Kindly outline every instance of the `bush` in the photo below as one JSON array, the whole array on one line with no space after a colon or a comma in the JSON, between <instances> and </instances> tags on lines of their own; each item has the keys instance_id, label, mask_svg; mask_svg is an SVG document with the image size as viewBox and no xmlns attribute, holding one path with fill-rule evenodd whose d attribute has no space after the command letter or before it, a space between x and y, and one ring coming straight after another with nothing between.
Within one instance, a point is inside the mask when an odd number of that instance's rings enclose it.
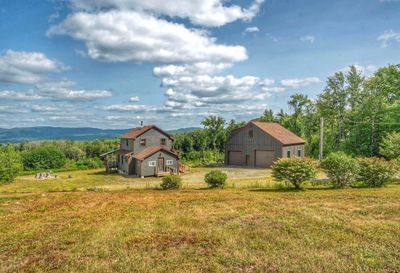
<instances>
[{"instance_id":1,"label":"bush","mask_svg":"<svg viewBox=\"0 0 400 273\"><path fill-rule=\"evenodd\" d=\"M371 158L359 158L358 161L360 168L359 174L360 180L370 187L380 187L384 185L390 181L394 176L395 171L395 167L393 163L380 158L373 157Z\"/></svg>"},{"instance_id":2,"label":"bush","mask_svg":"<svg viewBox=\"0 0 400 273\"><path fill-rule=\"evenodd\" d=\"M103 163L101 159L97 158L85 158L76 162L76 167L77 165L78 169L95 169L103 167L104 164Z\"/></svg>"},{"instance_id":3,"label":"bush","mask_svg":"<svg viewBox=\"0 0 400 273\"><path fill-rule=\"evenodd\" d=\"M17 175L21 172L23 168L22 161L20 154L20 153L10 146L6 146L5 148L1 147L0 150L0 183L5 183L12 182Z\"/></svg>"},{"instance_id":4,"label":"bush","mask_svg":"<svg viewBox=\"0 0 400 273\"><path fill-rule=\"evenodd\" d=\"M23 164L26 170L36 170L55 169L63 167L66 161L64 153L60 150L54 147L43 147L35 149L23 153Z\"/></svg>"},{"instance_id":5,"label":"bush","mask_svg":"<svg viewBox=\"0 0 400 273\"><path fill-rule=\"evenodd\" d=\"M221 171L217 170L212 170L214 171L211 171L205 175L205 181L209 186L211 188L215 188L219 187L222 188L226 185L227 175Z\"/></svg>"},{"instance_id":6,"label":"bush","mask_svg":"<svg viewBox=\"0 0 400 273\"><path fill-rule=\"evenodd\" d=\"M393 159L400 158L400 133L394 132L387 134L382 140L379 151L381 155L382 155L388 159Z\"/></svg>"},{"instance_id":7,"label":"bush","mask_svg":"<svg viewBox=\"0 0 400 273\"><path fill-rule=\"evenodd\" d=\"M330 179L334 186L338 188L342 188L347 186L356 179L358 172L359 168L357 160L356 160L342 152L335 153L331 153L327 158L323 160L321 166L326 171L327 175Z\"/></svg>"},{"instance_id":8,"label":"bush","mask_svg":"<svg viewBox=\"0 0 400 273\"><path fill-rule=\"evenodd\" d=\"M160 185L163 190L174 189L178 189L182 187L182 180L180 176L176 175L170 175L162 178L162 182Z\"/></svg>"},{"instance_id":9,"label":"bush","mask_svg":"<svg viewBox=\"0 0 400 273\"><path fill-rule=\"evenodd\" d=\"M276 180L280 181L284 181L292 184L297 189L301 189L301 184L305 182L314 178L316 174L316 164L314 160L307 158L299 158L284 158L279 160L275 162L272 168L272 175Z\"/></svg>"}]
</instances>

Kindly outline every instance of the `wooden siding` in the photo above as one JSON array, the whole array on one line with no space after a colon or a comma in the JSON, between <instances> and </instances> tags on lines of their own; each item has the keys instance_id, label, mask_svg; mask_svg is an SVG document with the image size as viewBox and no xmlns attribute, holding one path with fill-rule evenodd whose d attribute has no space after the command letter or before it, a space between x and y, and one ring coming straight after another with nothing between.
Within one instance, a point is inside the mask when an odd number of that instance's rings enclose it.
<instances>
[{"instance_id":1,"label":"wooden siding","mask_svg":"<svg viewBox=\"0 0 400 273\"><path fill-rule=\"evenodd\" d=\"M135 154L140 152L146 148L152 146L160 146L161 144L161 139L164 138L166 139L166 145L163 145L169 149L173 148L172 147L172 141L169 137L154 129L151 129L137 138L134 142L134 150ZM140 139L146 139L146 146L142 146L140 143Z\"/></svg>"},{"instance_id":2,"label":"wooden siding","mask_svg":"<svg viewBox=\"0 0 400 273\"><path fill-rule=\"evenodd\" d=\"M167 167L171 167L177 170L178 166L178 159L177 157L165 152L161 151L159 151L154 154L143 161L143 173L139 174L139 176L152 176L156 174L154 169L158 166L152 167L154 166L149 166L149 161L156 161L156 165L157 163L157 158L159 157L163 157L164 159L165 164ZM166 164L167 160L171 160L173 161L173 165L167 166Z\"/></svg>"},{"instance_id":3,"label":"wooden siding","mask_svg":"<svg viewBox=\"0 0 400 273\"><path fill-rule=\"evenodd\" d=\"M133 151L133 139L120 139L120 149L125 150ZM126 142L128 142L128 146L127 144Z\"/></svg>"},{"instance_id":4,"label":"wooden siding","mask_svg":"<svg viewBox=\"0 0 400 273\"><path fill-rule=\"evenodd\" d=\"M255 160L255 150L274 151L276 160L282 156L282 144L267 134L257 127L251 124L249 124L240 130L227 141L225 147L225 162L228 163L228 151L243 151L244 158L243 162L246 162L246 155L250 156L249 157L249 166L254 166ZM253 130L253 136L252 138L248 135L250 130Z\"/></svg>"},{"instance_id":5,"label":"wooden siding","mask_svg":"<svg viewBox=\"0 0 400 273\"><path fill-rule=\"evenodd\" d=\"M305 152L305 145L303 144L299 144L301 145L297 145L283 146L282 149L282 157L285 158L287 157L287 151L291 151L290 152L291 157L297 157L298 155L298 150L302 151L301 152L301 157L304 157Z\"/></svg>"}]
</instances>

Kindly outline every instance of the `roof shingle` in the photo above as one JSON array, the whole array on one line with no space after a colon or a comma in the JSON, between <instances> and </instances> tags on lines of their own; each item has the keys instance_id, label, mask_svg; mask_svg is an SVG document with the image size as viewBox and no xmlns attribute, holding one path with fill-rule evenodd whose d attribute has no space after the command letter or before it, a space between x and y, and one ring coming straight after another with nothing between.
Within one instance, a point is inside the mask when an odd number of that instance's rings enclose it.
<instances>
[{"instance_id":1,"label":"roof shingle","mask_svg":"<svg viewBox=\"0 0 400 273\"><path fill-rule=\"evenodd\" d=\"M130 131L124 134L121 138L126 139L134 139L138 137L151 129L155 129L164 134L170 138L172 138L172 136L154 125L149 125L147 126L134 128Z\"/></svg>"},{"instance_id":2,"label":"roof shingle","mask_svg":"<svg viewBox=\"0 0 400 273\"><path fill-rule=\"evenodd\" d=\"M252 121L251 123L253 124L263 131L271 136L284 145L304 144L305 142L304 140L292 132L277 123L272 123L262 122Z\"/></svg>"},{"instance_id":3,"label":"roof shingle","mask_svg":"<svg viewBox=\"0 0 400 273\"><path fill-rule=\"evenodd\" d=\"M168 149L162 146L160 146L154 145L156 146L151 146L138 153L133 155L133 157L139 160L143 160L157 152L162 151L169 153L178 157L179 157L177 153L175 151L171 150Z\"/></svg>"}]
</instances>

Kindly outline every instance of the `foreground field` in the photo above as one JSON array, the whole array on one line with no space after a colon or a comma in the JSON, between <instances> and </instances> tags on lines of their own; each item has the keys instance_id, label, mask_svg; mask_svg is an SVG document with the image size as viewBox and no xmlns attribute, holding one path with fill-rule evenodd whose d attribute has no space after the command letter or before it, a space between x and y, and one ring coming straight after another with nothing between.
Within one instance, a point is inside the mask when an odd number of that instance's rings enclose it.
<instances>
[{"instance_id":1,"label":"foreground field","mask_svg":"<svg viewBox=\"0 0 400 273\"><path fill-rule=\"evenodd\" d=\"M197 169L183 176L185 189L177 191L165 191L155 190L161 180L155 178L141 179L124 178L116 175L106 176L96 171L62 173L57 180L39 181L33 180L32 176L21 177L13 184L0 186L0 272L400 272L400 185L396 184L380 189L357 189L335 190L319 187L310 187L305 191L296 192L275 189L268 170L224 168L229 178L229 188L222 190L207 190L202 180L204 175L210 169ZM105 190L101 192L86 191L91 187L100 187Z\"/></svg>"}]
</instances>

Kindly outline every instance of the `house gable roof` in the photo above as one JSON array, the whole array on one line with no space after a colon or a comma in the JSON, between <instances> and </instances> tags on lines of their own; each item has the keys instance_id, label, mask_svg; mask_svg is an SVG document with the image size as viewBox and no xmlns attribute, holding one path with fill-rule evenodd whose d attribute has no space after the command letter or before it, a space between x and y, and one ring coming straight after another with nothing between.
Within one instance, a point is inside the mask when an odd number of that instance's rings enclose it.
<instances>
[{"instance_id":1,"label":"house gable roof","mask_svg":"<svg viewBox=\"0 0 400 273\"><path fill-rule=\"evenodd\" d=\"M292 132L277 123L251 121L250 123L257 127L275 139L283 145L287 145L304 144L306 140L304 140Z\"/></svg>"},{"instance_id":2,"label":"house gable roof","mask_svg":"<svg viewBox=\"0 0 400 273\"><path fill-rule=\"evenodd\" d=\"M154 125L147 125L149 126L139 127L135 128L121 136L121 138L126 139L135 139L148 131L152 129L154 129L158 131L166 136L171 139L173 138L172 136Z\"/></svg>"},{"instance_id":3,"label":"house gable roof","mask_svg":"<svg viewBox=\"0 0 400 273\"><path fill-rule=\"evenodd\" d=\"M166 147L160 146L151 146L138 153L133 155L133 157L139 160L143 160L156 153L160 151L162 151L170 154L174 156L179 157L177 153L175 151L164 148Z\"/></svg>"}]
</instances>

